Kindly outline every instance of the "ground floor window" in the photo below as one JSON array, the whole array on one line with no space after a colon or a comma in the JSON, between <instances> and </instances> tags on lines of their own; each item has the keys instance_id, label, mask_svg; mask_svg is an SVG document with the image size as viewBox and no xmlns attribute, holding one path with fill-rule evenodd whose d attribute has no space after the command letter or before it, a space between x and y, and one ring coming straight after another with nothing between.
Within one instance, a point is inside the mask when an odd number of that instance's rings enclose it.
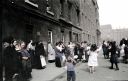
<instances>
[{"instance_id":1,"label":"ground floor window","mask_svg":"<svg viewBox=\"0 0 128 81\"><path fill-rule=\"evenodd\" d=\"M52 34L53 34L51 30L48 30L48 42L53 43L53 38Z\"/></svg>"},{"instance_id":2,"label":"ground floor window","mask_svg":"<svg viewBox=\"0 0 128 81\"><path fill-rule=\"evenodd\" d=\"M78 42L79 38L79 35L77 33L73 33L73 37L75 42Z\"/></svg>"},{"instance_id":3,"label":"ground floor window","mask_svg":"<svg viewBox=\"0 0 128 81\"><path fill-rule=\"evenodd\" d=\"M64 31L61 31L61 40L63 43L65 39L64 35Z\"/></svg>"},{"instance_id":4,"label":"ground floor window","mask_svg":"<svg viewBox=\"0 0 128 81\"><path fill-rule=\"evenodd\" d=\"M72 41L72 33L73 32L69 31L69 41Z\"/></svg>"}]
</instances>

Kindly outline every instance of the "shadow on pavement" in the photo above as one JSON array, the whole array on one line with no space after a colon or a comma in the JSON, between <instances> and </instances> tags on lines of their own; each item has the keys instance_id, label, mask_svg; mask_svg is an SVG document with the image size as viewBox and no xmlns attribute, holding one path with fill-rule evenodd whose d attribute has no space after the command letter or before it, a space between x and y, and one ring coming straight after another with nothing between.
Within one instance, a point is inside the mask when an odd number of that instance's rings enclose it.
<instances>
[{"instance_id":1,"label":"shadow on pavement","mask_svg":"<svg viewBox=\"0 0 128 81\"><path fill-rule=\"evenodd\" d=\"M81 68L83 69L79 69L85 72L89 72L89 69L87 68Z\"/></svg>"}]
</instances>

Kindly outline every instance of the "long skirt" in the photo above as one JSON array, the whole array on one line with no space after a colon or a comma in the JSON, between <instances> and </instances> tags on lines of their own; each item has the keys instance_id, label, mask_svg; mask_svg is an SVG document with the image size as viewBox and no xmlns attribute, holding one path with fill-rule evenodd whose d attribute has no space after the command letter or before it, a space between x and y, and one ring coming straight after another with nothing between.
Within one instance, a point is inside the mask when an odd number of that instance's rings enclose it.
<instances>
[{"instance_id":1,"label":"long skirt","mask_svg":"<svg viewBox=\"0 0 128 81\"><path fill-rule=\"evenodd\" d=\"M55 59L55 63L56 67L62 67L62 57L60 56L56 56Z\"/></svg>"},{"instance_id":2,"label":"long skirt","mask_svg":"<svg viewBox=\"0 0 128 81\"><path fill-rule=\"evenodd\" d=\"M111 56L110 61L112 63L119 63L119 60L117 55L115 54Z\"/></svg>"},{"instance_id":3,"label":"long skirt","mask_svg":"<svg viewBox=\"0 0 128 81\"><path fill-rule=\"evenodd\" d=\"M36 55L34 59L35 61L34 68L37 69L43 69L42 64L41 66L41 61L40 56Z\"/></svg>"}]
</instances>

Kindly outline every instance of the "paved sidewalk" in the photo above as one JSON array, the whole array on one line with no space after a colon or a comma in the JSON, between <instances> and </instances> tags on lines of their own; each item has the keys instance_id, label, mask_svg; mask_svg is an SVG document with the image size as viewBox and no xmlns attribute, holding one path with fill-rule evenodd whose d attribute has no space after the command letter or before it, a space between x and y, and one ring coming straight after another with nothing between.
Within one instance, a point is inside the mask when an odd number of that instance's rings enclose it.
<instances>
[{"instance_id":1,"label":"paved sidewalk","mask_svg":"<svg viewBox=\"0 0 128 81\"><path fill-rule=\"evenodd\" d=\"M57 77L58 76L65 72L65 69L63 67L61 68L56 67L55 64L56 63L48 63L45 69L37 70L38 69L33 69L32 72L32 80L30 81L50 81Z\"/></svg>"},{"instance_id":2,"label":"paved sidewalk","mask_svg":"<svg viewBox=\"0 0 128 81\"><path fill-rule=\"evenodd\" d=\"M110 64L109 60L103 58L103 57L102 53L101 53L98 58L99 65L96 69L96 72L94 74L90 74L88 68L87 63L78 63L76 67L76 81L114 81L114 80L118 81L125 80L123 81L128 81L128 64L119 63L120 70L119 71L115 71L113 68L113 70L109 69ZM66 74L66 70L62 67L63 68L59 68L55 67L55 64L53 63L49 63L48 65L47 63L47 68L42 70L39 70L33 69L32 76L33 77L31 81L67 81L66 78L67 78Z\"/></svg>"},{"instance_id":3,"label":"paved sidewalk","mask_svg":"<svg viewBox=\"0 0 128 81\"><path fill-rule=\"evenodd\" d=\"M109 69L110 64L109 60L104 59L102 54L100 54L98 58L99 64L100 65L96 68L96 72L94 74L90 74L88 68L87 63L83 63L78 67L76 67L76 81L128 81L128 64L119 63L120 70L119 71L115 71L113 68L113 70ZM62 75L61 75L53 81L67 81L66 78L67 78L66 73Z\"/></svg>"},{"instance_id":4,"label":"paved sidewalk","mask_svg":"<svg viewBox=\"0 0 128 81\"><path fill-rule=\"evenodd\" d=\"M48 63L46 68L41 70L33 69L32 72L32 77L31 81L54 81L55 80L62 75L64 75L66 73L66 69L63 67L59 68L55 66L55 63ZM77 63L77 66L80 66L81 64L81 62Z\"/></svg>"}]
</instances>

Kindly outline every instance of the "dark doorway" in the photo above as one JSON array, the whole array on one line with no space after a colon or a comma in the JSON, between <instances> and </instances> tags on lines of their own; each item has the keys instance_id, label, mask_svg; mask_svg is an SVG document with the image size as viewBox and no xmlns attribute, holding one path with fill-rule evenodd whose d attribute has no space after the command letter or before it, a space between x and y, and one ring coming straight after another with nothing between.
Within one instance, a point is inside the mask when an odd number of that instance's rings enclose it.
<instances>
[{"instance_id":1,"label":"dark doorway","mask_svg":"<svg viewBox=\"0 0 128 81\"><path fill-rule=\"evenodd\" d=\"M72 33L73 32L69 31L69 41L72 41Z\"/></svg>"},{"instance_id":2,"label":"dark doorway","mask_svg":"<svg viewBox=\"0 0 128 81\"><path fill-rule=\"evenodd\" d=\"M27 24L26 25L26 32L25 39L27 43L28 41L33 39L33 25Z\"/></svg>"}]
</instances>

